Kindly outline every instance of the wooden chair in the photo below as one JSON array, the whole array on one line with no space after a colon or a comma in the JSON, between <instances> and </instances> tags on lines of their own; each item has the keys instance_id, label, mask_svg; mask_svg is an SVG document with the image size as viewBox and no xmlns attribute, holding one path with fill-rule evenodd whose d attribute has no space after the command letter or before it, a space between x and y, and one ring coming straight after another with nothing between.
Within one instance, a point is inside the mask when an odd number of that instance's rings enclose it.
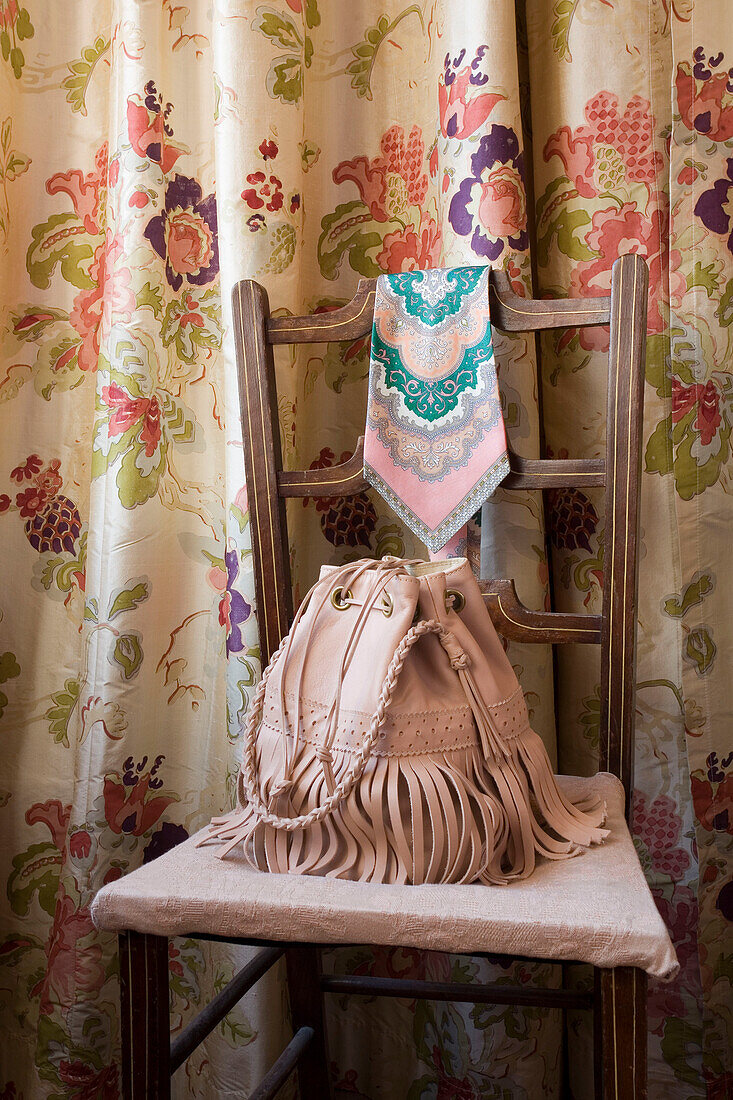
<instances>
[{"instance_id":1,"label":"wooden chair","mask_svg":"<svg viewBox=\"0 0 733 1100\"><path fill-rule=\"evenodd\" d=\"M602 615L532 612L519 603L513 581L499 580L485 584L486 605L499 632L524 642L601 644L600 769L613 773L618 806L611 841L585 854L588 896L592 898L594 875L618 882L619 911L597 914L602 939L627 949L627 964L604 968L602 957L567 944L547 961L596 963L594 991L428 982L387 978L323 975L320 963L321 946L350 943L350 908L356 891L398 891L399 905L411 911L412 940L393 913L382 919L378 901L369 908L368 943L405 944L473 955L521 957L522 929L508 918L509 935L500 942L485 942L481 921L461 913L468 900L510 906L527 884L498 888L479 886L416 887L370 886L294 876L265 876L234 862L217 860L210 848L195 848L193 839L104 889L93 903L97 926L120 933L124 1095L131 1100L169 1097L169 1076L276 960L285 954L294 1036L249 1100L272 1098L297 1065L302 1100L322 1100L330 1094L322 995L343 993L593 1010L596 1098L638 1100L646 1095L646 972L654 952L671 973L675 965L674 951L643 878L626 825L633 769L635 610L637 586L637 538L648 270L640 257L629 254L614 263L610 297L540 301L515 296L504 273L491 272L491 324L508 332L610 323L606 460L529 460L513 455L504 488L605 487L604 579ZM282 471L272 347L276 344L353 340L370 333L375 281L362 280L352 302L335 312L305 317L271 318L266 291L254 281L239 282L233 294L242 421L256 579L257 610L263 661L275 650L293 617L285 503L289 497L342 497L364 491L361 442L347 463L320 471ZM169 1046L168 938L180 935L253 945L262 949ZM438 933L421 906L444 895L424 892L445 891L449 916ZM339 912L325 924L318 918L322 890ZM556 892L563 892L563 862L535 872L557 876ZM532 919L542 929L543 912L532 911Z\"/></svg>"}]
</instances>

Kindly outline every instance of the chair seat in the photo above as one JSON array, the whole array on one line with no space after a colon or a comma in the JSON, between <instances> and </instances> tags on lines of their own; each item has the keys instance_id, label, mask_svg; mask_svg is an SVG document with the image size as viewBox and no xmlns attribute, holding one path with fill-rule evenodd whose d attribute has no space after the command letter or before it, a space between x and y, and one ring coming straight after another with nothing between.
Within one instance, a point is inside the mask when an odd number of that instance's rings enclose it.
<instances>
[{"instance_id":1,"label":"chair seat","mask_svg":"<svg viewBox=\"0 0 733 1100\"><path fill-rule=\"evenodd\" d=\"M558 862L540 860L532 877L506 886L464 885L403 886L361 883L298 875L269 874L250 869L236 853L221 861L214 847L195 847L198 834L159 858L101 889L91 906L96 927L110 931L135 931L164 936L203 933L238 938L329 944L401 945L455 953L492 953L587 962L599 967L634 966L669 981L679 970L675 952L646 882L624 818L624 790L618 778L601 772L593 778L560 777L561 786L574 801L596 794L607 801L609 840L573 858Z\"/></svg>"}]
</instances>

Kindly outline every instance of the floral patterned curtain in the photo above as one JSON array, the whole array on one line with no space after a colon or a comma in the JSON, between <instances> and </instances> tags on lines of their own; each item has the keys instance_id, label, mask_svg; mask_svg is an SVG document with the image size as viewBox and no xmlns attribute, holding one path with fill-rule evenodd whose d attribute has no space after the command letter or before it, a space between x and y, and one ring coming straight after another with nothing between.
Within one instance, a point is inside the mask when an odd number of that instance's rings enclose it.
<instances>
[{"instance_id":1,"label":"floral patterned curtain","mask_svg":"<svg viewBox=\"0 0 733 1100\"><path fill-rule=\"evenodd\" d=\"M531 0L463 1L206 0L68 0L63 8L30 0L0 0L0 519L5 576L0 596L0 881L1 1098L115 1098L120 1094L116 944L92 928L88 906L99 886L154 858L204 824L232 796L240 718L259 672L248 521L228 310L230 285L243 276L265 283L274 309L330 311L350 298L360 275L469 262L501 266L519 294L605 294L614 256L633 249L647 256L651 275L643 492L635 828L638 850L683 964L677 983L650 989L650 1095L721 1098L731 1093L730 940L733 777L726 658L731 642L730 585L725 584L733 393L728 357L733 285L733 49L724 0ZM482 1006L331 999L328 1017L337 1097L559 1097L567 1065L575 1096L588 1092L589 1067L582 1021L571 1018L567 1059L558 1014ZM466 552L495 575L514 576L526 604L597 610L602 582L602 510L595 496L557 490L546 495L497 493L469 530ZM604 446L605 350L603 330L564 330L539 345L524 337L496 341L505 416L513 447L522 454L600 455ZM282 351L277 363L284 458L290 466L322 468L349 455L364 414L368 345L356 343ZM539 729L563 770L592 771L598 744L599 680L595 654L510 648ZM279 972L260 984L175 1077L176 1096L242 1096L273 1060L287 1036L285 986ZM379 500L365 493L351 500L292 503L292 556L298 592L308 587L321 560L421 550ZM241 964L242 951L178 940L170 948L172 1027L179 1028ZM358 948L331 953L328 964L348 971L472 980L498 974L486 961ZM512 981L560 981L552 967L519 965L497 972Z\"/></svg>"}]
</instances>

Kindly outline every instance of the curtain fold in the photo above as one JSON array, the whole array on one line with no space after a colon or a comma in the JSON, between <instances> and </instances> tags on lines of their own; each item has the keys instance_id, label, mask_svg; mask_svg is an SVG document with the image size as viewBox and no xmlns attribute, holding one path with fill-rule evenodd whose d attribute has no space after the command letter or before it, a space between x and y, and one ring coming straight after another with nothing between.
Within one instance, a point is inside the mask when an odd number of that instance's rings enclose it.
<instances>
[{"instance_id":1,"label":"curtain fold","mask_svg":"<svg viewBox=\"0 0 733 1100\"><path fill-rule=\"evenodd\" d=\"M0 0L0 526L6 570L0 597L0 881L0 1015L7 1038L0 1053L0 1098L119 1096L119 1012L115 944L92 929L88 907L97 888L184 839L233 798L241 719L261 671L228 295L235 280L249 276L266 285L273 309L295 313L332 310L350 299L361 276L430 266L488 263L506 270L517 293L551 296L605 294L614 256L636 250L647 256L651 275L644 455L634 828L640 857L683 964L676 984L650 988L650 1094L723 1100L733 1086L730 1058L731 782L727 552L730 506L733 66L725 0L600 0L418 0L308 0L68 1L61 9L32 0ZM568 1067L574 1096L588 1094L588 1034L573 1017L565 1056L559 1014L502 1007L328 999L336 1097L560 1097ZM469 528L465 552L492 576L513 576L528 606L598 611L603 577L601 501L592 493L558 490L544 495L496 493ZM497 336L497 361L510 444L522 455L602 456L605 436L605 352L603 330L567 330L534 338ZM285 466L324 468L350 455L364 421L369 342L276 349L280 414ZM562 770L590 773L597 762L599 699L597 654L511 645L535 725ZM211 1098L246 1095L288 1039L284 976L278 970L259 985L175 1076L174 1095ZM308 589L321 563L371 554L419 555L423 550L375 495L289 503L296 596ZM355 947L330 953L326 964L342 971L415 977L560 982L559 968ZM176 1032L247 957L242 950L176 940L170 955L172 1026Z\"/></svg>"}]
</instances>

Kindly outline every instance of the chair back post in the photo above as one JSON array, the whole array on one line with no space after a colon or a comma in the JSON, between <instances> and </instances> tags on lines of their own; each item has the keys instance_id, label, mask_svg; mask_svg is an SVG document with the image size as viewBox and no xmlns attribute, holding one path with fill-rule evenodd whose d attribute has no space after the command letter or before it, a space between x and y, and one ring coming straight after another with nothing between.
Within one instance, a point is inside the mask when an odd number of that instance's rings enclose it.
<instances>
[{"instance_id":1,"label":"chair back post","mask_svg":"<svg viewBox=\"0 0 733 1100\"><path fill-rule=\"evenodd\" d=\"M278 476L282 468L281 446L273 351L267 335L267 324L270 313L268 297L264 287L252 280L243 280L233 287L232 304L245 466L256 591L256 610L259 630L261 659L264 666L289 628L293 610L285 499L278 493Z\"/></svg>"},{"instance_id":2,"label":"chair back post","mask_svg":"<svg viewBox=\"0 0 733 1100\"><path fill-rule=\"evenodd\" d=\"M648 270L645 261L634 253L620 258L613 264L608 372L606 470L602 627L601 644L600 769L612 772L622 780L625 789L628 817L633 783L635 699L635 664L638 576L638 533L641 471Z\"/></svg>"}]
</instances>

